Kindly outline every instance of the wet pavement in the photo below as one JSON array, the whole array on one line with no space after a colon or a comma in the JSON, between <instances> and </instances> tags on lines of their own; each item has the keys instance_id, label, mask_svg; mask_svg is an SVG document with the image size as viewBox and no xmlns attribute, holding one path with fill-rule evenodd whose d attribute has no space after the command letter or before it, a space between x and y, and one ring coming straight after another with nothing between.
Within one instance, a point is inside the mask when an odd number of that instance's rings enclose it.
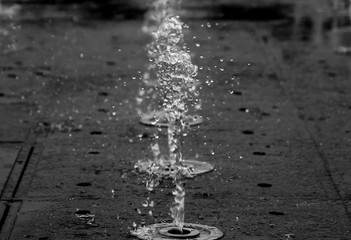
<instances>
[{"instance_id":1,"label":"wet pavement","mask_svg":"<svg viewBox=\"0 0 351 240\"><path fill-rule=\"evenodd\" d=\"M183 151L185 158L208 162L216 166L214 171L186 181L185 222L216 226L224 232L224 239L261 240L275 239L344 240L351 239L351 164L349 159L351 146L351 56L336 51L339 41L350 45L350 39L339 34L350 29L349 24L336 22L331 0L294 1L290 0L248 1L223 1L193 1L184 3L180 13L182 20L190 26L185 33L185 41L191 51L193 62L199 66L200 89L203 106L198 113L205 119L202 125L192 128L185 140ZM5 1L6 5L19 4L18 13L12 18L2 17L0 23L0 211L0 239L134 239L129 232L134 222L150 224L170 221L169 207L173 200L170 183L166 181L155 191L150 193L146 190L143 177L132 169L138 159L152 158L150 147L157 129L139 124L135 100L148 59L144 48L151 38L141 31L147 6L144 1L109 1L105 5L95 1L86 1L83 5L71 1ZM151 217L142 204L148 197L156 203ZM167 132L161 132L159 141L165 145L167 140Z\"/></svg>"}]
</instances>

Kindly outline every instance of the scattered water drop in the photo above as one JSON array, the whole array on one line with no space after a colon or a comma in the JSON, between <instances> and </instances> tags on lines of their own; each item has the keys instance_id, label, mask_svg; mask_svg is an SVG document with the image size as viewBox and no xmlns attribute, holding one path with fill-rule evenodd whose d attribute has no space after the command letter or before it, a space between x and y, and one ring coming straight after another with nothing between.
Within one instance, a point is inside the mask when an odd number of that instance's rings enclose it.
<instances>
[{"instance_id":1,"label":"scattered water drop","mask_svg":"<svg viewBox=\"0 0 351 240\"><path fill-rule=\"evenodd\" d=\"M99 226L99 225L95 223L95 215L90 212L92 211L86 210L81 210L77 209L75 213L76 217L85 222L87 225L95 227Z\"/></svg>"}]
</instances>

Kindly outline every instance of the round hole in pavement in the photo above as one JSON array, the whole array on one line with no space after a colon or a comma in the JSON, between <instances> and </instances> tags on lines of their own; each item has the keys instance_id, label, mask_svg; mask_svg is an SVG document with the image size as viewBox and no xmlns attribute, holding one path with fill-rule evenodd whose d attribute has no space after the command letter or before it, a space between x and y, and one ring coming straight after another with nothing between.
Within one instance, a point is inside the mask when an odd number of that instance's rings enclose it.
<instances>
[{"instance_id":1,"label":"round hole in pavement","mask_svg":"<svg viewBox=\"0 0 351 240\"><path fill-rule=\"evenodd\" d=\"M107 113L110 111L108 110L103 108L100 108L96 111L100 112Z\"/></svg>"},{"instance_id":2,"label":"round hole in pavement","mask_svg":"<svg viewBox=\"0 0 351 240\"><path fill-rule=\"evenodd\" d=\"M252 153L255 155L262 156L267 155L265 154L267 153L263 152L256 151Z\"/></svg>"},{"instance_id":3,"label":"round hole in pavement","mask_svg":"<svg viewBox=\"0 0 351 240\"><path fill-rule=\"evenodd\" d=\"M280 216L285 215L283 212L274 211L270 211L269 214L272 215Z\"/></svg>"},{"instance_id":4,"label":"round hole in pavement","mask_svg":"<svg viewBox=\"0 0 351 240\"><path fill-rule=\"evenodd\" d=\"M108 61L107 60L106 65L110 66L114 66L117 64L113 61Z\"/></svg>"},{"instance_id":5,"label":"round hole in pavement","mask_svg":"<svg viewBox=\"0 0 351 240\"><path fill-rule=\"evenodd\" d=\"M91 214L91 211L87 210L78 210L74 213L77 215L86 215Z\"/></svg>"},{"instance_id":6,"label":"round hole in pavement","mask_svg":"<svg viewBox=\"0 0 351 240\"><path fill-rule=\"evenodd\" d=\"M82 187L87 187L93 185L89 182L80 182L82 183L78 183L75 185Z\"/></svg>"},{"instance_id":7,"label":"round hole in pavement","mask_svg":"<svg viewBox=\"0 0 351 240\"><path fill-rule=\"evenodd\" d=\"M180 229L173 228L169 230L168 229L168 233L175 235L187 235L192 232L190 231L192 230L185 229L182 231L178 230Z\"/></svg>"},{"instance_id":8,"label":"round hole in pavement","mask_svg":"<svg viewBox=\"0 0 351 240\"><path fill-rule=\"evenodd\" d=\"M233 95L242 95L242 92L238 91L234 91L230 93Z\"/></svg>"},{"instance_id":9,"label":"round hole in pavement","mask_svg":"<svg viewBox=\"0 0 351 240\"><path fill-rule=\"evenodd\" d=\"M251 130L243 130L242 133L248 135L254 134L255 133Z\"/></svg>"},{"instance_id":10,"label":"round hole in pavement","mask_svg":"<svg viewBox=\"0 0 351 240\"><path fill-rule=\"evenodd\" d=\"M97 155L95 154L100 154L100 152L96 151L91 151L89 152L88 153L88 154L92 154Z\"/></svg>"},{"instance_id":11,"label":"round hole in pavement","mask_svg":"<svg viewBox=\"0 0 351 240\"><path fill-rule=\"evenodd\" d=\"M243 107L238 109L240 110L238 111L245 112L249 112L249 109Z\"/></svg>"},{"instance_id":12,"label":"round hole in pavement","mask_svg":"<svg viewBox=\"0 0 351 240\"><path fill-rule=\"evenodd\" d=\"M12 73L10 73L6 75L8 76L6 77L11 78L17 78L17 75Z\"/></svg>"},{"instance_id":13,"label":"round hole in pavement","mask_svg":"<svg viewBox=\"0 0 351 240\"><path fill-rule=\"evenodd\" d=\"M178 228L174 227L167 227L162 229L161 230L160 228L159 233L164 236L169 237L177 239L187 239L196 238L201 233L197 230L192 228L183 228L183 231L180 231Z\"/></svg>"},{"instance_id":14,"label":"round hole in pavement","mask_svg":"<svg viewBox=\"0 0 351 240\"><path fill-rule=\"evenodd\" d=\"M98 96L108 96L108 93L106 92L100 92L99 91Z\"/></svg>"},{"instance_id":15,"label":"round hole in pavement","mask_svg":"<svg viewBox=\"0 0 351 240\"><path fill-rule=\"evenodd\" d=\"M266 183L259 183L256 185L263 188L267 188L272 187L272 184Z\"/></svg>"},{"instance_id":16,"label":"round hole in pavement","mask_svg":"<svg viewBox=\"0 0 351 240\"><path fill-rule=\"evenodd\" d=\"M100 135L103 133L100 131L91 131L90 134L93 135Z\"/></svg>"}]
</instances>

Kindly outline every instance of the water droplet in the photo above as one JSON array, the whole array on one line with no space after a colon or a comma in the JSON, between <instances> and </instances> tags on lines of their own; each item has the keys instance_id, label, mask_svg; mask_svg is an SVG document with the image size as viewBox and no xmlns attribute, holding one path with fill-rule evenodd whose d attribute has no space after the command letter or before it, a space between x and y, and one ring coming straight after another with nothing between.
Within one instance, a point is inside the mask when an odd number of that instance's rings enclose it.
<instances>
[{"instance_id":1,"label":"water droplet","mask_svg":"<svg viewBox=\"0 0 351 240\"><path fill-rule=\"evenodd\" d=\"M195 47L200 47L200 44L198 43L194 44L197 46Z\"/></svg>"},{"instance_id":2,"label":"water droplet","mask_svg":"<svg viewBox=\"0 0 351 240\"><path fill-rule=\"evenodd\" d=\"M225 60L222 58L218 61L223 62Z\"/></svg>"}]
</instances>

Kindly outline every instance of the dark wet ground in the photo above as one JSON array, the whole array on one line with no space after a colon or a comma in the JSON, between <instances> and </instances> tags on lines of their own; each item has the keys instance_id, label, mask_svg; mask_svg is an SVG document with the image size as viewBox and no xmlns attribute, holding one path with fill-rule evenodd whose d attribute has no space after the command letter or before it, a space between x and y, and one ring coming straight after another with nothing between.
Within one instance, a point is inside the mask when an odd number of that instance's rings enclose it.
<instances>
[{"instance_id":1,"label":"dark wet ground","mask_svg":"<svg viewBox=\"0 0 351 240\"><path fill-rule=\"evenodd\" d=\"M264 240L269 239L350 240L351 212L351 165L350 161L351 129L351 60L350 55L334 53L341 31L347 32L348 20L342 19L336 24L330 1L324 0L293 1L287 0L257 1L223 1L194 1L185 3L180 16L190 26L185 35L185 40L193 55L193 62L200 67L199 78L202 83L203 108L200 112L205 122L199 127L193 128L185 139L184 156L215 164L215 171L186 181L186 221L215 226L225 232L224 239ZM172 201L171 184L166 182L154 192L148 193L143 183L143 177L132 171L136 160L153 157L149 147L154 140L155 129L138 124L135 100L147 60L144 47L151 40L141 30L147 6L144 1L107 1L105 5L97 1L24 1L17 1L21 8L17 16L12 19L3 18L0 22L0 185L1 239L134 239L128 234L133 222L139 224L144 220L147 224L169 221L169 206ZM142 204L147 197L156 202L152 218ZM96 220L91 224L77 214L94 214ZM166 144L166 132L160 134L160 142ZM351 43L345 33L342 42Z\"/></svg>"}]
</instances>

